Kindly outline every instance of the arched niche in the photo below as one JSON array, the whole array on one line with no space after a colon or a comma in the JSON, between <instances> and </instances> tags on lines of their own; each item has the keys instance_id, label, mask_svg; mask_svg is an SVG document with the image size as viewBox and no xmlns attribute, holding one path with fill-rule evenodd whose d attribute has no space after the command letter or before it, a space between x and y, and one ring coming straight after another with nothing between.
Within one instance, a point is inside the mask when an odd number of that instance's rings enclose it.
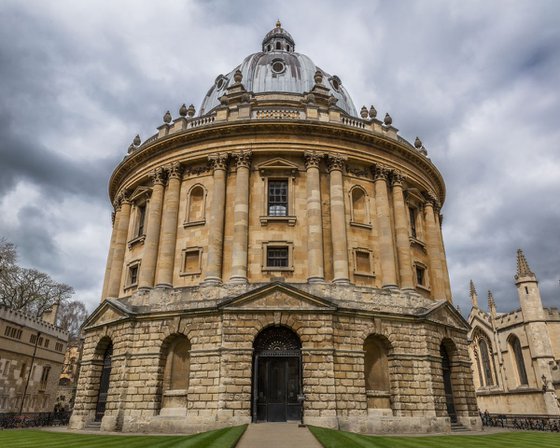
<instances>
[{"instance_id":1,"label":"arched niche","mask_svg":"<svg viewBox=\"0 0 560 448\"><path fill-rule=\"evenodd\" d=\"M191 345L187 337L182 334L174 334L165 339L162 345L160 360L160 369L161 373L160 384L160 415L186 415L188 399L188 391L190 379L190 355Z\"/></svg>"}]
</instances>

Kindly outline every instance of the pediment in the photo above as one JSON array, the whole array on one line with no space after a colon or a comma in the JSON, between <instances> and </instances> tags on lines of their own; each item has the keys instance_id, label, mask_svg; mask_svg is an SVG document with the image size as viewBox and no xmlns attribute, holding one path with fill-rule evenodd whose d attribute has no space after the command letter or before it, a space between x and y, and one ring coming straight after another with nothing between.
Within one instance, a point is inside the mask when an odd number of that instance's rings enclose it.
<instances>
[{"instance_id":1,"label":"pediment","mask_svg":"<svg viewBox=\"0 0 560 448\"><path fill-rule=\"evenodd\" d=\"M274 158L258 165L259 172L263 175L274 173L289 173L293 175L299 171L299 166L290 161L280 158Z\"/></svg>"},{"instance_id":2,"label":"pediment","mask_svg":"<svg viewBox=\"0 0 560 448\"><path fill-rule=\"evenodd\" d=\"M489 332L492 333L492 327L488 319L488 315L484 313L485 314L480 314L481 312L475 314L471 310L471 314L469 316L468 321L473 331L477 328L480 328L487 333Z\"/></svg>"},{"instance_id":3,"label":"pediment","mask_svg":"<svg viewBox=\"0 0 560 448\"><path fill-rule=\"evenodd\" d=\"M448 301L440 301L430 308L424 315L426 319L440 324L462 329L469 330L470 328L469 324L455 308Z\"/></svg>"},{"instance_id":4,"label":"pediment","mask_svg":"<svg viewBox=\"0 0 560 448\"><path fill-rule=\"evenodd\" d=\"M273 311L278 310L335 310L337 306L329 301L315 296L299 289L282 284L274 283L249 292L225 302L220 306L226 310L269 310Z\"/></svg>"},{"instance_id":5,"label":"pediment","mask_svg":"<svg viewBox=\"0 0 560 448\"><path fill-rule=\"evenodd\" d=\"M138 186L131 194L129 199L133 202L143 198L145 199L149 197L151 194L152 190L150 187L144 186Z\"/></svg>"},{"instance_id":6,"label":"pediment","mask_svg":"<svg viewBox=\"0 0 560 448\"><path fill-rule=\"evenodd\" d=\"M95 327L101 325L110 324L130 317L130 314L121 306L116 305L111 299L107 299L93 312L83 324L83 328Z\"/></svg>"}]
</instances>

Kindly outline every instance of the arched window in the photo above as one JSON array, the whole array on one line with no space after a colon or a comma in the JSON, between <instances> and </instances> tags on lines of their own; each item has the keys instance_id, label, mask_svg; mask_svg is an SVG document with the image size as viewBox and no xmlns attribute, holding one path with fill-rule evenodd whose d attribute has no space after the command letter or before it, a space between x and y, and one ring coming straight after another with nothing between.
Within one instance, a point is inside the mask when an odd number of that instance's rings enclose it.
<instances>
[{"instance_id":1,"label":"arched window","mask_svg":"<svg viewBox=\"0 0 560 448\"><path fill-rule=\"evenodd\" d=\"M281 44L280 42L276 42L276 50L280 50L281 48Z\"/></svg>"},{"instance_id":2,"label":"arched window","mask_svg":"<svg viewBox=\"0 0 560 448\"><path fill-rule=\"evenodd\" d=\"M493 380L491 359L490 358L488 345L485 339L481 338L479 341L479 344L482 372L485 386L491 386L495 384Z\"/></svg>"},{"instance_id":3,"label":"arched window","mask_svg":"<svg viewBox=\"0 0 560 448\"><path fill-rule=\"evenodd\" d=\"M387 352L388 341L382 340L379 336L371 335L364 341L364 374L368 408L379 409L391 409L391 402L390 385Z\"/></svg>"},{"instance_id":4,"label":"arched window","mask_svg":"<svg viewBox=\"0 0 560 448\"><path fill-rule=\"evenodd\" d=\"M186 224L203 224L205 221L205 207L206 191L202 185L196 185L190 189L188 196Z\"/></svg>"},{"instance_id":5,"label":"arched window","mask_svg":"<svg viewBox=\"0 0 560 448\"><path fill-rule=\"evenodd\" d=\"M165 415L165 409L173 409L174 414L180 409L186 412L190 372L190 354L191 346L187 337L181 334L176 334L169 337L162 346L161 363L163 366L162 391L161 403L162 415Z\"/></svg>"},{"instance_id":6,"label":"arched window","mask_svg":"<svg viewBox=\"0 0 560 448\"><path fill-rule=\"evenodd\" d=\"M350 193L351 205L351 222L357 224L364 224L369 225L370 223L368 206L367 199L367 195L364 189L358 186L356 186L351 189Z\"/></svg>"},{"instance_id":7,"label":"arched window","mask_svg":"<svg viewBox=\"0 0 560 448\"><path fill-rule=\"evenodd\" d=\"M519 340L516 336L512 335L509 340L510 346L510 350L514 360L516 366L519 383L521 385L527 385L528 381L525 366L521 344Z\"/></svg>"}]
</instances>

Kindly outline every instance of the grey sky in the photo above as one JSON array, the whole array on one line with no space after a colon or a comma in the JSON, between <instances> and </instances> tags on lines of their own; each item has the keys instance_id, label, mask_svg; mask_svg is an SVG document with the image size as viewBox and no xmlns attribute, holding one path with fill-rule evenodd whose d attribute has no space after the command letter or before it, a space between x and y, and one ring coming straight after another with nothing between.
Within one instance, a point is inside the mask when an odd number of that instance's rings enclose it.
<instances>
[{"instance_id":1,"label":"grey sky","mask_svg":"<svg viewBox=\"0 0 560 448\"><path fill-rule=\"evenodd\" d=\"M446 181L448 193L444 210L444 235L455 301L465 313L468 309L468 280L473 277L483 304L487 289L493 290L499 312L519 306L513 281L516 249L521 246L539 279L545 305L560 306L560 88L560 4L556 1L310 1L256 2L202 1L3 1L0 9L0 234L19 246L19 264L44 270L56 279L71 284L91 310L98 303L111 228L107 184L112 169L121 159L136 132L144 139L153 134L168 108L175 117L182 102L197 106L217 75L229 71L251 53L259 51L262 39L279 17L296 42L296 50L309 56L319 66L340 77L358 107L373 104L382 116L389 111L402 136L412 141L419 134Z\"/></svg>"}]
</instances>

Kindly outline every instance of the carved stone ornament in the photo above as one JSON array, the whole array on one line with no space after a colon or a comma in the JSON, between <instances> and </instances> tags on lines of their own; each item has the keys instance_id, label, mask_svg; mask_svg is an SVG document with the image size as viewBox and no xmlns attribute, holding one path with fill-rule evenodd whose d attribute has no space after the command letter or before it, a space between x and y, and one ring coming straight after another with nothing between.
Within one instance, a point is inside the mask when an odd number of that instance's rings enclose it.
<instances>
[{"instance_id":1,"label":"carved stone ornament","mask_svg":"<svg viewBox=\"0 0 560 448\"><path fill-rule=\"evenodd\" d=\"M387 181L390 171L386 167L380 164L376 164L372 169L373 177L374 175L374 180L379 180L379 179Z\"/></svg>"},{"instance_id":2,"label":"carved stone ornament","mask_svg":"<svg viewBox=\"0 0 560 448\"><path fill-rule=\"evenodd\" d=\"M208 159L211 166L214 171L217 170L227 170L228 154L226 153L218 153L220 154L216 154L208 156Z\"/></svg>"},{"instance_id":3,"label":"carved stone ornament","mask_svg":"<svg viewBox=\"0 0 560 448\"><path fill-rule=\"evenodd\" d=\"M323 73L319 70L317 70L314 75L314 80L315 84L322 84L323 80Z\"/></svg>"},{"instance_id":4,"label":"carved stone ornament","mask_svg":"<svg viewBox=\"0 0 560 448\"><path fill-rule=\"evenodd\" d=\"M240 70L238 68L234 74L234 81L236 84L240 84L243 78L243 76Z\"/></svg>"},{"instance_id":5,"label":"carved stone ornament","mask_svg":"<svg viewBox=\"0 0 560 448\"><path fill-rule=\"evenodd\" d=\"M386 114L384 118L384 123L387 127L388 126L392 125L392 117L388 114L390 113L386 113Z\"/></svg>"},{"instance_id":6,"label":"carved stone ornament","mask_svg":"<svg viewBox=\"0 0 560 448\"><path fill-rule=\"evenodd\" d=\"M195 114L195 108L193 104L192 104L188 107L187 114L189 118L192 118Z\"/></svg>"},{"instance_id":7,"label":"carved stone ornament","mask_svg":"<svg viewBox=\"0 0 560 448\"><path fill-rule=\"evenodd\" d=\"M129 201L129 195L126 191L122 191L117 194L117 195L113 203L113 206L115 210L119 210L121 207L123 203L128 203Z\"/></svg>"},{"instance_id":8,"label":"carved stone ornament","mask_svg":"<svg viewBox=\"0 0 560 448\"><path fill-rule=\"evenodd\" d=\"M252 151L248 150L246 151L242 151L232 154L235 159L237 168L243 167L244 168L250 168L251 164L252 155Z\"/></svg>"},{"instance_id":9,"label":"carved stone ornament","mask_svg":"<svg viewBox=\"0 0 560 448\"><path fill-rule=\"evenodd\" d=\"M140 146L141 142L141 138L140 137L138 133L134 138L132 144L137 147Z\"/></svg>"},{"instance_id":10,"label":"carved stone ornament","mask_svg":"<svg viewBox=\"0 0 560 448\"><path fill-rule=\"evenodd\" d=\"M153 170L149 173L149 176L152 181L153 185L165 185L165 170L161 167L160 167Z\"/></svg>"},{"instance_id":11,"label":"carved stone ornament","mask_svg":"<svg viewBox=\"0 0 560 448\"><path fill-rule=\"evenodd\" d=\"M369 115L370 119L375 119L377 116L377 111L373 105L372 104L369 110Z\"/></svg>"},{"instance_id":12,"label":"carved stone ornament","mask_svg":"<svg viewBox=\"0 0 560 448\"><path fill-rule=\"evenodd\" d=\"M371 178L371 171L366 168L361 168L347 165L346 168L346 172L351 175L358 177Z\"/></svg>"},{"instance_id":13,"label":"carved stone ornament","mask_svg":"<svg viewBox=\"0 0 560 448\"><path fill-rule=\"evenodd\" d=\"M187 176L199 176L208 172L211 170L210 164L208 162L207 164L194 166L189 166L185 168L183 172Z\"/></svg>"},{"instance_id":14,"label":"carved stone ornament","mask_svg":"<svg viewBox=\"0 0 560 448\"><path fill-rule=\"evenodd\" d=\"M304 156L305 168L306 170L310 168L319 168L319 165L320 161L324 156L324 154L319 152L313 151L305 151Z\"/></svg>"},{"instance_id":15,"label":"carved stone ornament","mask_svg":"<svg viewBox=\"0 0 560 448\"><path fill-rule=\"evenodd\" d=\"M338 101L338 99L331 94L328 99L328 103L329 107L335 106Z\"/></svg>"},{"instance_id":16,"label":"carved stone ornament","mask_svg":"<svg viewBox=\"0 0 560 448\"><path fill-rule=\"evenodd\" d=\"M402 187L403 181L405 180L405 176L399 171L394 171L392 174L391 178L392 184L393 186L397 185Z\"/></svg>"},{"instance_id":17,"label":"carved stone ornament","mask_svg":"<svg viewBox=\"0 0 560 448\"><path fill-rule=\"evenodd\" d=\"M339 154L334 154L336 155L328 155L328 168L329 172L336 170L342 171L344 169L345 163L346 158Z\"/></svg>"},{"instance_id":18,"label":"carved stone ornament","mask_svg":"<svg viewBox=\"0 0 560 448\"><path fill-rule=\"evenodd\" d=\"M360 113L361 118L363 119L367 119L368 117L368 111L366 107L367 106L362 106Z\"/></svg>"},{"instance_id":19,"label":"carved stone ornament","mask_svg":"<svg viewBox=\"0 0 560 448\"><path fill-rule=\"evenodd\" d=\"M416 149L420 149L423 145L423 144L419 137L417 136L415 140L414 145Z\"/></svg>"},{"instance_id":20,"label":"carved stone ornament","mask_svg":"<svg viewBox=\"0 0 560 448\"><path fill-rule=\"evenodd\" d=\"M426 200L425 205L431 205L434 209L435 210L439 210L440 208L440 204L435 194L430 192L425 194Z\"/></svg>"},{"instance_id":21,"label":"carved stone ornament","mask_svg":"<svg viewBox=\"0 0 560 448\"><path fill-rule=\"evenodd\" d=\"M164 123L168 124L172 121L172 117L169 110L164 115L163 119Z\"/></svg>"},{"instance_id":22,"label":"carved stone ornament","mask_svg":"<svg viewBox=\"0 0 560 448\"><path fill-rule=\"evenodd\" d=\"M185 104L183 103L179 110L179 113L181 117L185 117L187 114L187 108Z\"/></svg>"},{"instance_id":23,"label":"carved stone ornament","mask_svg":"<svg viewBox=\"0 0 560 448\"><path fill-rule=\"evenodd\" d=\"M171 179L172 178L177 179L181 179L182 172L183 172L181 164L178 162L174 162L172 163L166 167L168 173L168 177Z\"/></svg>"}]
</instances>

